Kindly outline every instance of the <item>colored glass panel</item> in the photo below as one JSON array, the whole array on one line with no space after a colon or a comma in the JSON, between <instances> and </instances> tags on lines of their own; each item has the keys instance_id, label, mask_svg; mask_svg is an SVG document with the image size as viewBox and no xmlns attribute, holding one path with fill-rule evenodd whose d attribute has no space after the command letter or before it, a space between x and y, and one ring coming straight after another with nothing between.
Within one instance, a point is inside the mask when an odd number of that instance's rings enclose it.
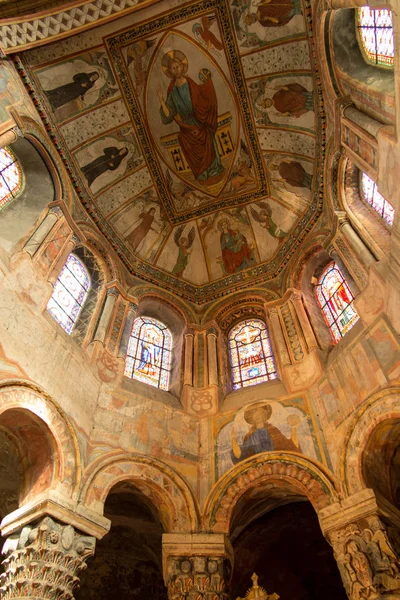
<instances>
[{"instance_id":1,"label":"colored glass panel","mask_svg":"<svg viewBox=\"0 0 400 600\"><path fill-rule=\"evenodd\" d=\"M394 208L379 192L376 184L366 173L362 173L361 178L362 195L365 200L389 225L393 225L394 215Z\"/></svg>"},{"instance_id":2,"label":"colored glass panel","mask_svg":"<svg viewBox=\"0 0 400 600\"><path fill-rule=\"evenodd\" d=\"M375 65L386 66L393 66L394 56L393 30L392 21L392 12L386 9L371 9L368 5L358 9L357 22L357 27L362 49L368 61Z\"/></svg>"},{"instance_id":3,"label":"colored glass panel","mask_svg":"<svg viewBox=\"0 0 400 600\"><path fill-rule=\"evenodd\" d=\"M2 148L0 151L0 210L12 201L18 194L21 188L22 182L22 173L18 161L12 152L6 148Z\"/></svg>"},{"instance_id":4,"label":"colored glass panel","mask_svg":"<svg viewBox=\"0 0 400 600\"><path fill-rule=\"evenodd\" d=\"M249 319L240 323L233 328L229 335L229 343L233 384L233 388L236 389L253 385L277 378L276 369L266 326L263 321L256 319Z\"/></svg>"},{"instance_id":5,"label":"colored glass panel","mask_svg":"<svg viewBox=\"0 0 400 600\"><path fill-rule=\"evenodd\" d=\"M316 298L321 308L335 343L337 343L353 326L358 321L359 316L354 306L354 298L341 272L335 263L331 263L323 272L318 281L316 288Z\"/></svg>"},{"instance_id":6,"label":"colored glass panel","mask_svg":"<svg viewBox=\"0 0 400 600\"><path fill-rule=\"evenodd\" d=\"M135 320L129 342L124 372L125 376L136 379L164 390L168 390L171 365L172 336L167 327L162 323L154 319L147 317L140 317Z\"/></svg>"},{"instance_id":7,"label":"colored glass panel","mask_svg":"<svg viewBox=\"0 0 400 600\"><path fill-rule=\"evenodd\" d=\"M70 254L53 287L53 293L47 305L48 310L69 335L70 334L86 299L90 285L90 279L86 269L80 260L75 255Z\"/></svg>"}]
</instances>

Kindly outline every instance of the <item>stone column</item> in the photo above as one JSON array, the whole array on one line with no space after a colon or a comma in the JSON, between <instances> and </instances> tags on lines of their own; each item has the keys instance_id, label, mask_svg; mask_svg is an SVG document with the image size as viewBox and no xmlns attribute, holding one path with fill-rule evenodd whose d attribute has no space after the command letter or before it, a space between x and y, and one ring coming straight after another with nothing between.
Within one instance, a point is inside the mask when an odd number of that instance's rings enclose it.
<instances>
[{"instance_id":1,"label":"stone column","mask_svg":"<svg viewBox=\"0 0 400 600\"><path fill-rule=\"evenodd\" d=\"M291 299L301 326L304 337L309 350L310 351L314 348L318 348L318 344L313 330L309 319L304 307L302 299L302 294L299 290L295 290L292 295Z\"/></svg>"},{"instance_id":2,"label":"stone column","mask_svg":"<svg viewBox=\"0 0 400 600\"><path fill-rule=\"evenodd\" d=\"M22 133L18 127L17 126L12 128L0 135L0 148L3 148L15 142L18 138L18 137L22 137Z\"/></svg>"},{"instance_id":3,"label":"stone column","mask_svg":"<svg viewBox=\"0 0 400 600\"><path fill-rule=\"evenodd\" d=\"M218 372L217 349L217 333L214 328L207 331L207 343L208 365L208 385L218 385Z\"/></svg>"},{"instance_id":4,"label":"stone column","mask_svg":"<svg viewBox=\"0 0 400 600\"><path fill-rule=\"evenodd\" d=\"M400 599L400 562L396 551L388 534L388 507L381 511L372 490L368 489L343 500L341 504L333 505L321 511L319 515L321 526L325 535L332 546L345 589L350 600L358 600L362 598L395 600ZM397 531L399 526L397 514L395 523Z\"/></svg>"},{"instance_id":5,"label":"stone column","mask_svg":"<svg viewBox=\"0 0 400 600\"><path fill-rule=\"evenodd\" d=\"M94 341L99 341L104 343L105 338L110 322L114 308L119 292L116 287L112 287L107 289L106 294L106 300L103 306L102 312L100 318L96 331L94 338Z\"/></svg>"},{"instance_id":6,"label":"stone column","mask_svg":"<svg viewBox=\"0 0 400 600\"><path fill-rule=\"evenodd\" d=\"M23 527L20 532L9 537L3 548L3 553L6 557L3 562L4 572L0 577L0 593L2 600L18 599L23 600L33 599L38 600L68 600L73 599L73 592L79 583L78 575L86 566L86 560L94 554L95 546L95 537L83 535L72 526L60 523L47 516L32 525Z\"/></svg>"},{"instance_id":7,"label":"stone column","mask_svg":"<svg viewBox=\"0 0 400 600\"><path fill-rule=\"evenodd\" d=\"M168 599L173 600L229 600L227 588L230 579L232 559L232 549L229 541L224 534L163 534L163 568L164 580L168 589Z\"/></svg>"},{"instance_id":8,"label":"stone column","mask_svg":"<svg viewBox=\"0 0 400 600\"><path fill-rule=\"evenodd\" d=\"M74 249L79 240L74 234L65 245L62 251L57 259L53 268L47 280L52 284L54 284L57 278L69 255Z\"/></svg>"},{"instance_id":9,"label":"stone column","mask_svg":"<svg viewBox=\"0 0 400 600\"><path fill-rule=\"evenodd\" d=\"M187 332L185 335L185 352L184 375L184 385L188 385L193 386L193 356L194 340L194 336L193 332Z\"/></svg>"},{"instance_id":10,"label":"stone column","mask_svg":"<svg viewBox=\"0 0 400 600\"><path fill-rule=\"evenodd\" d=\"M123 329L118 352L118 357L125 359L127 353L129 341L133 326L133 324L136 314L138 306L135 302L130 302L128 308Z\"/></svg>"},{"instance_id":11,"label":"stone column","mask_svg":"<svg viewBox=\"0 0 400 600\"><path fill-rule=\"evenodd\" d=\"M279 357L282 366L290 365L291 361L283 334L279 316L279 308L273 307L268 309L267 308L272 331L271 330L272 336L276 344L277 353Z\"/></svg>"},{"instance_id":12,"label":"stone column","mask_svg":"<svg viewBox=\"0 0 400 600\"><path fill-rule=\"evenodd\" d=\"M340 230L351 246L358 257L361 261L367 268L376 262L376 259L353 228L345 215L338 215L339 225Z\"/></svg>"},{"instance_id":13,"label":"stone column","mask_svg":"<svg viewBox=\"0 0 400 600\"><path fill-rule=\"evenodd\" d=\"M24 249L31 257L36 253L51 230L57 221L59 217L62 213L61 209L57 206L52 208L25 244Z\"/></svg>"}]
</instances>

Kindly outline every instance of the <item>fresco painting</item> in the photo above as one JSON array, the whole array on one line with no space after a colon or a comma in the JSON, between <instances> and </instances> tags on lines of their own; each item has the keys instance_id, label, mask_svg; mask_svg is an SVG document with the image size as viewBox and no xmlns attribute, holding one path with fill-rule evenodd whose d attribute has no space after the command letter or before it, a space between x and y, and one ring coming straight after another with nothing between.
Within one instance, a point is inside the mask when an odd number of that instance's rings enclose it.
<instances>
[{"instance_id":1,"label":"fresco painting","mask_svg":"<svg viewBox=\"0 0 400 600\"><path fill-rule=\"evenodd\" d=\"M274 451L288 451L302 453L312 458L317 459L316 445L310 425L309 418L303 410L290 406L286 406L276 400L267 400L253 403L241 408L229 423L223 426L218 433L216 439L217 477L221 477L230 468L245 459L263 452Z\"/></svg>"},{"instance_id":2,"label":"fresco painting","mask_svg":"<svg viewBox=\"0 0 400 600\"><path fill-rule=\"evenodd\" d=\"M144 40L139 40L124 49L123 53L128 70L134 84L136 94L139 99L143 101L143 94L145 86L149 64L150 60L152 56L157 39L155 38Z\"/></svg>"},{"instance_id":3,"label":"fresco painting","mask_svg":"<svg viewBox=\"0 0 400 600\"><path fill-rule=\"evenodd\" d=\"M261 126L276 125L280 124L302 130L314 131L315 126L314 97L311 77L295 75L288 77L265 78L253 81L248 84L249 92L255 114L257 125Z\"/></svg>"},{"instance_id":4,"label":"fresco painting","mask_svg":"<svg viewBox=\"0 0 400 600\"><path fill-rule=\"evenodd\" d=\"M276 251L288 235L298 218L296 214L272 200L260 201L248 206L248 211L261 260L268 260Z\"/></svg>"},{"instance_id":5,"label":"fresco painting","mask_svg":"<svg viewBox=\"0 0 400 600\"><path fill-rule=\"evenodd\" d=\"M184 225L180 225L173 230L161 254L157 264L162 268L166 270L176 277L191 281L193 283L198 284L205 283L210 279L206 269L202 245L196 222L192 221ZM198 259L201 255L201 260Z\"/></svg>"},{"instance_id":6,"label":"fresco painting","mask_svg":"<svg viewBox=\"0 0 400 600\"><path fill-rule=\"evenodd\" d=\"M161 205L153 188L128 203L116 213L110 219L112 225L121 236L129 248L137 255L148 261L153 261L161 245L170 231L170 228L167 222Z\"/></svg>"},{"instance_id":7,"label":"fresco painting","mask_svg":"<svg viewBox=\"0 0 400 600\"><path fill-rule=\"evenodd\" d=\"M247 213L243 206L229 211L222 211L202 220L200 226L208 263L212 278L217 278L224 275L236 273L255 265L259 260L253 233Z\"/></svg>"},{"instance_id":8,"label":"fresco painting","mask_svg":"<svg viewBox=\"0 0 400 600\"><path fill-rule=\"evenodd\" d=\"M199 45L181 34L173 32L167 35L161 42L149 68L147 88L146 112L152 136L162 159L168 168L191 186L214 197L220 193L226 184L233 161L238 132L236 110L231 89L226 79L216 63L209 53L205 53ZM157 90L158 101L154 102L154 90ZM195 28L199 37L201 30Z\"/></svg>"},{"instance_id":9,"label":"fresco painting","mask_svg":"<svg viewBox=\"0 0 400 600\"><path fill-rule=\"evenodd\" d=\"M283 155L279 156L267 154L264 157L269 173L271 185L271 195L275 197L295 210L301 211L307 206L311 198L312 180L312 173L313 167L311 161L307 161L302 158L292 155Z\"/></svg>"},{"instance_id":10,"label":"fresco painting","mask_svg":"<svg viewBox=\"0 0 400 600\"><path fill-rule=\"evenodd\" d=\"M144 161L139 149L136 138L131 127L127 126L105 137L100 138L81 149L76 152L75 156L81 168L85 182L92 193L96 194L105 187L130 172L136 169L142 165Z\"/></svg>"},{"instance_id":11,"label":"fresco painting","mask_svg":"<svg viewBox=\"0 0 400 600\"><path fill-rule=\"evenodd\" d=\"M73 58L36 71L36 75L44 91L46 97L56 117L59 122L76 115L115 97L120 93L105 51L101 49L94 49Z\"/></svg>"},{"instance_id":12,"label":"fresco painting","mask_svg":"<svg viewBox=\"0 0 400 600\"><path fill-rule=\"evenodd\" d=\"M20 103L22 99L22 94L21 85L13 73L12 69L7 65L5 61L2 61L0 72L0 118L1 122L9 121L10 117L8 113L7 108Z\"/></svg>"},{"instance_id":13,"label":"fresco painting","mask_svg":"<svg viewBox=\"0 0 400 600\"><path fill-rule=\"evenodd\" d=\"M278 39L283 38L293 37L303 32L305 29L300 0L288 0L284 4L279 0L232 0L231 5L232 15L240 49L247 50L253 48L261 47Z\"/></svg>"}]
</instances>

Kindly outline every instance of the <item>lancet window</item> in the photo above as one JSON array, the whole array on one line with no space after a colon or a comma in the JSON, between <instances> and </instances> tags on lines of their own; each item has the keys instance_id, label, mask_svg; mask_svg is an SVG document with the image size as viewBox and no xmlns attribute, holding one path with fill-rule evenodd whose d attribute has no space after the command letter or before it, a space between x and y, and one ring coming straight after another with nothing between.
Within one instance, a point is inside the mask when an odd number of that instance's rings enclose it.
<instances>
[{"instance_id":1,"label":"lancet window","mask_svg":"<svg viewBox=\"0 0 400 600\"><path fill-rule=\"evenodd\" d=\"M166 325L155 319L143 316L136 319L134 323L128 346L124 372L125 376L135 379L164 390L168 390L171 366L172 340L172 335Z\"/></svg>"},{"instance_id":2,"label":"lancet window","mask_svg":"<svg viewBox=\"0 0 400 600\"><path fill-rule=\"evenodd\" d=\"M317 300L320 306L335 343L339 342L341 339L354 325L358 321L359 317L354 305L354 297L342 273L336 264L333 262L327 266L319 277L315 292Z\"/></svg>"},{"instance_id":3,"label":"lancet window","mask_svg":"<svg viewBox=\"0 0 400 600\"><path fill-rule=\"evenodd\" d=\"M22 172L18 161L12 151L7 148L2 148L0 151L0 210L6 206L17 196L21 189L22 183Z\"/></svg>"},{"instance_id":4,"label":"lancet window","mask_svg":"<svg viewBox=\"0 0 400 600\"><path fill-rule=\"evenodd\" d=\"M258 319L246 319L235 326L229 333L229 345L232 373L233 388L238 389L242 387L253 385L278 378L271 345L268 334L267 328L264 322Z\"/></svg>"},{"instance_id":5,"label":"lancet window","mask_svg":"<svg viewBox=\"0 0 400 600\"><path fill-rule=\"evenodd\" d=\"M90 287L90 278L87 270L77 256L70 254L53 287L53 293L47 305L47 309L54 318L68 334L70 334L76 322L87 297Z\"/></svg>"},{"instance_id":6,"label":"lancet window","mask_svg":"<svg viewBox=\"0 0 400 600\"><path fill-rule=\"evenodd\" d=\"M394 215L394 207L379 193L376 183L365 173L361 173L361 196L389 225L393 225Z\"/></svg>"},{"instance_id":7,"label":"lancet window","mask_svg":"<svg viewBox=\"0 0 400 600\"><path fill-rule=\"evenodd\" d=\"M394 53L392 15L391 11L386 9L373 9L368 6L365 6L357 10L357 28L360 47L367 62L382 67L393 67Z\"/></svg>"}]
</instances>

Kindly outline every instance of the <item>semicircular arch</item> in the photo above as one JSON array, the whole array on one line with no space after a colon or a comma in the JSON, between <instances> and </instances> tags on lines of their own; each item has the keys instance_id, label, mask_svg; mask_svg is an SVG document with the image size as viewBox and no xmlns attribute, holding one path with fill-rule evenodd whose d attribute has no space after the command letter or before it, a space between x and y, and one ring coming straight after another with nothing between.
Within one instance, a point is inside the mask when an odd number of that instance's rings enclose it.
<instances>
[{"instance_id":1,"label":"semicircular arch","mask_svg":"<svg viewBox=\"0 0 400 600\"><path fill-rule=\"evenodd\" d=\"M77 494L81 478L81 461L78 441L72 425L62 410L51 397L38 387L30 385L26 382L15 381L0 383L0 416L8 411L22 410L32 414L39 426L43 423L43 431L47 438L50 434L54 454L53 459L53 474L50 487L68 498L74 499Z\"/></svg>"},{"instance_id":2,"label":"semicircular arch","mask_svg":"<svg viewBox=\"0 0 400 600\"><path fill-rule=\"evenodd\" d=\"M394 387L382 390L367 399L355 414L347 432L342 449L338 476L342 484L344 493L351 495L360 491L367 487L363 474L363 454L374 430L384 421L391 420L400 419L400 387Z\"/></svg>"},{"instance_id":3,"label":"semicircular arch","mask_svg":"<svg viewBox=\"0 0 400 600\"><path fill-rule=\"evenodd\" d=\"M117 484L124 481L129 481L152 503L157 512L166 532L170 533L183 532L197 532L199 525L198 509L193 495L187 483L170 467L164 463L138 454L114 454L102 458L92 466L86 476L86 480L81 492L81 503L89 510L102 515L104 511L104 504L111 489Z\"/></svg>"},{"instance_id":4,"label":"semicircular arch","mask_svg":"<svg viewBox=\"0 0 400 600\"><path fill-rule=\"evenodd\" d=\"M268 452L251 457L231 469L219 480L211 491L205 503L203 525L205 531L229 534L234 509L244 494L250 489L267 482L271 483L278 482L283 483L309 500L317 512L323 508L335 502L338 498L333 477L324 467L306 458L290 452Z\"/></svg>"}]
</instances>

